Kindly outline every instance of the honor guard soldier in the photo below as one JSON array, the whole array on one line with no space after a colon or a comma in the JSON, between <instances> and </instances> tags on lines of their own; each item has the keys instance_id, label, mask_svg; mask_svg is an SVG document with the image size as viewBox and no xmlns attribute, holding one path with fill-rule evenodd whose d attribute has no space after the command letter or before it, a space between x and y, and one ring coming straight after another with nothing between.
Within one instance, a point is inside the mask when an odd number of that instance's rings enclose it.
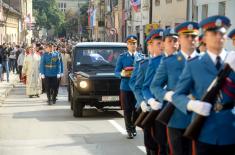
<instances>
[{"instance_id":1,"label":"honor guard soldier","mask_svg":"<svg viewBox=\"0 0 235 155\"><path fill-rule=\"evenodd\" d=\"M233 45L235 48L235 29L233 29L228 35L229 38L232 39Z\"/></svg>"},{"instance_id":2,"label":"honor guard soldier","mask_svg":"<svg viewBox=\"0 0 235 155\"><path fill-rule=\"evenodd\" d=\"M176 53L179 47L178 36L178 35L173 28L168 28L164 30L163 34L163 38L164 52L165 57L171 56L172 54Z\"/></svg>"},{"instance_id":3,"label":"honor guard soldier","mask_svg":"<svg viewBox=\"0 0 235 155\"><path fill-rule=\"evenodd\" d=\"M180 110L186 115L192 113L203 116L205 117L205 121L200 130L199 135L196 139L196 155L234 155L235 151L235 115L233 107L234 107L235 93L235 75L234 71L230 72L228 76L223 81L221 92L211 97L214 103L209 103L201 100L205 93L210 90L209 87L212 82L214 85L214 81L221 69L222 71L226 62L235 70L235 61L234 52L228 52L224 50L225 34L230 25L230 21L227 17L218 15L209 17L201 21L199 24L204 33L204 41L207 46L207 52L203 55L194 58L187 62L183 72L176 87L175 93L173 96L173 101ZM191 92L195 99L190 99L188 96ZM191 120L195 120L193 116ZM231 54L231 56L227 55Z\"/></svg>"},{"instance_id":4,"label":"honor guard soldier","mask_svg":"<svg viewBox=\"0 0 235 155\"><path fill-rule=\"evenodd\" d=\"M118 58L116 65L115 72L115 76L121 78L120 89L120 91L121 103L124 110L124 117L127 134L127 138L129 139L133 139L133 137L137 135L134 123L136 116L136 112L135 105L136 101L134 95L131 90L129 86L129 80L131 76L131 67L133 70L134 59L136 55L138 55L137 50L136 52L137 46L137 37L134 35L129 35L126 39L128 51L125 52L121 54Z\"/></svg>"},{"instance_id":5,"label":"honor guard soldier","mask_svg":"<svg viewBox=\"0 0 235 155\"><path fill-rule=\"evenodd\" d=\"M50 44L47 44L45 49L46 51L42 56L40 66L40 71L42 79L44 79L45 86L47 95L48 101L47 101L49 105L57 103L56 102L57 83L57 82L60 77L61 71L61 66L58 53L52 51L53 45L49 43Z\"/></svg>"},{"instance_id":6,"label":"honor guard soldier","mask_svg":"<svg viewBox=\"0 0 235 155\"><path fill-rule=\"evenodd\" d=\"M143 82L145 77L146 69L148 66L149 58L145 58L144 60L140 61L138 69L136 78L135 83L133 87L133 92L137 101L136 104L136 108L138 108L139 109L142 102L144 102L145 103L143 104L147 106L141 107L141 111L144 112L150 111L150 107L148 106L147 105L144 99L142 92ZM149 128L145 128L143 129L144 135L144 143L146 150L147 155L155 155L157 151L158 147L158 146L154 139L153 140L152 129L154 128L150 127ZM147 45L148 54L149 54L151 58L151 55L153 55L152 44L152 40L151 36L154 34L151 32L150 32L145 41Z\"/></svg>"},{"instance_id":7,"label":"honor guard soldier","mask_svg":"<svg viewBox=\"0 0 235 155\"><path fill-rule=\"evenodd\" d=\"M180 24L175 28L175 32L179 35L180 51L170 56L163 58L161 63L157 70L154 78L151 85L151 90L156 98L162 103L165 101L169 102L175 106L175 103L172 103L172 96L174 92L176 85L185 65L186 61L191 58L196 57L197 53L195 49L196 45L196 38L198 34L198 30L199 28L198 23L192 22L185 22ZM192 151L192 144L190 140L182 136L191 119L191 115L182 113L179 109L175 108L175 109L167 125L169 134L170 144L172 151L174 155L191 155Z\"/></svg>"},{"instance_id":8,"label":"honor guard soldier","mask_svg":"<svg viewBox=\"0 0 235 155\"><path fill-rule=\"evenodd\" d=\"M147 106L146 103L150 106L152 111L156 111L161 109L162 107L162 103L158 102L155 98L153 94L150 90L150 86L152 81L155 74L155 72L159 65L161 61L163 52L162 40L163 36L163 29L158 29L154 31L153 30L153 35L151 36L152 42L152 47L153 53L152 51L152 56L149 60L148 66L146 70L142 91L144 98L145 102L141 102L141 107ZM158 148L153 153L157 154L158 153L161 155L167 155L168 149L166 131L165 127L159 122L154 120L152 123L153 125L153 135L154 139L157 144Z\"/></svg>"}]
</instances>

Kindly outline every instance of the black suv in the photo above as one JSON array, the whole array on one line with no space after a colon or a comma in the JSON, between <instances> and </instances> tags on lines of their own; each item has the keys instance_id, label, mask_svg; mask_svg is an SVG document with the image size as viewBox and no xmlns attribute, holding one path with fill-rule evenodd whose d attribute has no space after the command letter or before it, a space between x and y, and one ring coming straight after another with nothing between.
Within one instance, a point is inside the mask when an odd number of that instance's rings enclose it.
<instances>
[{"instance_id":1,"label":"black suv","mask_svg":"<svg viewBox=\"0 0 235 155\"><path fill-rule=\"evenodd\" d=\"M68 96L73 112L74 117L82 117L85 105L93 106L100 109L106 106L120 106L119 97L119 91L120 79L115 77L114 72L115 67L118 56L123 52L127 50L126 43L101 42L85 42L83 43L79 43L73 48L72 55L72 67L69 75Z\"/></svg>"}]
</instances>

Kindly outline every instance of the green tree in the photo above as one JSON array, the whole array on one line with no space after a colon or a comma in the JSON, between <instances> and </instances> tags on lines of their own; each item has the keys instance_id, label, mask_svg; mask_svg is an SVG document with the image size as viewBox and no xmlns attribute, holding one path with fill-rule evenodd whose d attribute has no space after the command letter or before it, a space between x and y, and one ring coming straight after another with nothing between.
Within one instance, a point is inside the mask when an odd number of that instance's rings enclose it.
<instances>
[{"instance_id":1,"label":"green tree","mask_svg":"<svg viewBox=\"0 0 235 155\"><path fill-rule=\"evenodd\" d=\"M33 0L33 9L34 15L36 18L36 27L41 28L45 28L48 30L52 28L54 28L56 33L58 33L61 29L61 27L64 23L64 19L65 21L64 15L58 8L58 6L55 0Z\"/></svg>"}]
</instances>

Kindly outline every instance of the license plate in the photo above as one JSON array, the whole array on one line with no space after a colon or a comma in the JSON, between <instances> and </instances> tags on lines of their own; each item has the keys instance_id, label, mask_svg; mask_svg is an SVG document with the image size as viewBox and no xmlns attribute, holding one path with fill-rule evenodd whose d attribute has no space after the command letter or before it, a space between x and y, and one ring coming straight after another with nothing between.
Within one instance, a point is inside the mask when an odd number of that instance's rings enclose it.
<instances>
[{"instance_id":1,"label":"license plate","mask_svg":"<svg viewBox=\"0 0 235 155\"><path fill-rule=\"evenodd\" d=\"M101 101L104 102L115 101L119 101L119 96L102 96L102 97Z\"/></svg>"}]
</instances>

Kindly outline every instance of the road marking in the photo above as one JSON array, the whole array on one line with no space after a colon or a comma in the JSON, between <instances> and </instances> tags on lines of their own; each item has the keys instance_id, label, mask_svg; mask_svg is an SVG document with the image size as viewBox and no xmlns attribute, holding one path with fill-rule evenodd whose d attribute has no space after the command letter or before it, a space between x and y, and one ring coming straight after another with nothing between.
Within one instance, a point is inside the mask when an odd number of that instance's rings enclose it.
<instances>
[{"instance_id":1,"label":"road marking","mask_svg":"<svg viewBox=\"0 0 235 155\"><path fill-rule=\"evenodd\" d=\"M122 135L127 135L127 133L125 129L114 120L108 120ZM146 154L145 146L137 146L138 150L139 149Z\"/></svg>"},{"instance_id":2,"label":"road marking","mask_svg":"<svg viewBox=\"0 0 235 155\"><path fill-rule=\"evenodd\" d=\"M144 146L137 146L140 150L146 154L146 151Z\"/></svg>"},{"instance_id":3,"label":"road marking","mask_svg":"<svg viewBox=\"0 0 235 155\"><path fill-rule=\"evenodd\" d=\"M121 128L123 127L116 122L117 121L112 120L108 120L121 134L126 135L127 135L127 133L125 129L123 128Z\"/></svg>"}]
</instances>

